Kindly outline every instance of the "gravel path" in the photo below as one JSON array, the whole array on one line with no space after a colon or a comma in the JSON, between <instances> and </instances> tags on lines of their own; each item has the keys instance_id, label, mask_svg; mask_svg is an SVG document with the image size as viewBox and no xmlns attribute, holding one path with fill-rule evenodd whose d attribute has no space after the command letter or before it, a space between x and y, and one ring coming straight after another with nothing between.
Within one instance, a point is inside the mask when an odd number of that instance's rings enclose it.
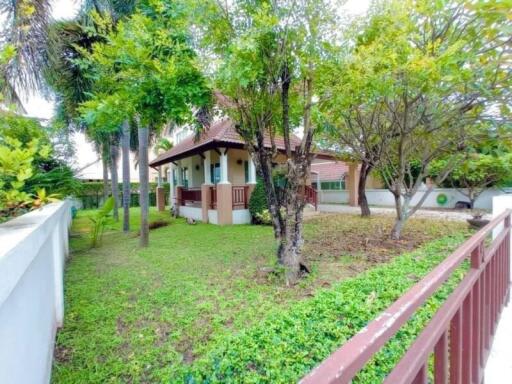
<instances>
[{"instance_id":1,"label":"gravel path","mask_svg":"<svg viewBox=\"0 0 512 384\"><path fill-rule=\"evenodd\" d=\"M468 211L458 210L437 210L419 209L414 215L413 217L420 217L460 221L464 221L472 216ZM318 209L319 212L337 213L360 214L360 208L346 205L336 204L319 204ZM394 208L382 207L370 207L371 213L376 214L394 215L395 212ZM487 219L491 218L491 214L485 214L483 218Z\"/></svg>"}]
</instances>

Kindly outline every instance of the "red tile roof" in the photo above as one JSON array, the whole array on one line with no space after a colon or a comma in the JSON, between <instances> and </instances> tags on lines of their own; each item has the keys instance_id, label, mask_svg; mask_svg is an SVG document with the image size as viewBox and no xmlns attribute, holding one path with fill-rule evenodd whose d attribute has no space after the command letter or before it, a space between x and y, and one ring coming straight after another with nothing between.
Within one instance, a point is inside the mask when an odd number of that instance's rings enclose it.
<instances>
[{"instance_id":1,"label":"red tile roof","mask_svg":"<svg viewBox=\"0 0 512 384\"><path fill-rule=\"evenodd\" d=\"M334 181L341 180L344 176L348 172L349 168L347 164L341 161L331 161L329 162L319 162L311 164L311 172L319 175L320 181ZM314 174L312 177L312 181L316 181L316 177Z\"/></svg>"},{"instance_id":2,"label":"red tile roof","mask_svg":"<svg viewBox=\"0 0 512 384\"><path fill-rule=\"evenodd\" d=\"M203 146L205 150L209 148L228 146L242 147L246 144L236 131L233 122L229 119L223 119L212 125L209 129L202 133L198 140L192 135L186 138L168 151L160 155L149 163L150 166L158 166L176 160L190 156L195 153L199 152ZM285 149L283 137L276 137L275 142L278 149L283 150ZM297 136L292 135L291 140L292 148L300 145L301 141ZM270 140L267 136L265 139L265 146L270 147Z\"/></svg>"}]
</instances>

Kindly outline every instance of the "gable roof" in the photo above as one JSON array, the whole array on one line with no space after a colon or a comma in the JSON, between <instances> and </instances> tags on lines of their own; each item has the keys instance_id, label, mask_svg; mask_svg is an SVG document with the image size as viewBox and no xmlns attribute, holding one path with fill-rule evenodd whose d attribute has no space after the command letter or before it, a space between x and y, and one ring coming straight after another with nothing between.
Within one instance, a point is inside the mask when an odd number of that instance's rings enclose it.
<instances>
[{"instance_id":1,"label":"gable roof","mask_svg":"<svg viewBox=\"0 0 512 384\"><path fill-rule=\"evenodd\" d=\"M349 168L347 164L341 161L331 161L327 162L320 162L311 164L311 172L317 174L320 181L338 181L342 179L349 170ZM313 181L315 181L313 177Z\"/></svg>"},{"instance_id":2,"label":"gable roof","mask_svg":"<svg viewBox=\"0 0 512 384\"><path fill-rule=\"evenodd\" d=\"M225 118L215 123L208 129L202 133L198 140L192 135L186 138L169 150L161 154L149 163L150 167L154 167L197 154L207 150L220 147L239 148L244 148L245 144L242 138L236 131L232 120ZM275 137L275 143L278 150L285 150L284 139L281 137ZM301 139L294 135L290 137L292 149L301 144ZM269 137L265 137L265 146L270 148L271 144Z\"/></svg>"}]
</instances>

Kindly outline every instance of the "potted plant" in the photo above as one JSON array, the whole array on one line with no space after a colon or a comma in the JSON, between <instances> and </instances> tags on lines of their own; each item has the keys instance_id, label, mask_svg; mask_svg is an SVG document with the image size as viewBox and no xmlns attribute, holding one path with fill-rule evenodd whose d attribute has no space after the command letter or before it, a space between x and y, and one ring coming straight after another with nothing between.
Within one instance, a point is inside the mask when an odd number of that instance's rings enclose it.
<instances>
[{"instance_id":1,"label":"potted plant","mask_svg":"<svg viewBox=\"0 0 512 384\"><path fill-rule=\"evenodd\" d=\"M467 219L468 224L469 223L470 227L477 229L481 228L488 224L491 221L487 219L483 219L484 212L480 210L473 210L471 214L473 218Z\"/></svg>"}]
</instances>

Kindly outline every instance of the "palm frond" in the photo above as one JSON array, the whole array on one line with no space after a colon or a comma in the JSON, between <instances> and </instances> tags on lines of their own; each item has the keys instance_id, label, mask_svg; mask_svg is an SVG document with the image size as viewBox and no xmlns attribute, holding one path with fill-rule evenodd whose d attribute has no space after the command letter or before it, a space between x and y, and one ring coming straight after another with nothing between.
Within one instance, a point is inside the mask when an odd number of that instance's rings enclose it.
<instances>
[{"instance_id":1,"label":"palm frond","mask_svg":"<svg viewBox=\"0 0 512 384\"><path fill-rule=\"evenodd\" d=\"M46 61L46 45L48 38L48 26L51 19L51 7L50 0L0 0L0 13L4 18L4 22L0 30L0 46L11 44L16 50L16 54L6 65L2 73L4 77L4 87L9 86L18 93L20 89L27 93L43 89L45 84L41 71Z\"/></svg>"}]
</instances>

